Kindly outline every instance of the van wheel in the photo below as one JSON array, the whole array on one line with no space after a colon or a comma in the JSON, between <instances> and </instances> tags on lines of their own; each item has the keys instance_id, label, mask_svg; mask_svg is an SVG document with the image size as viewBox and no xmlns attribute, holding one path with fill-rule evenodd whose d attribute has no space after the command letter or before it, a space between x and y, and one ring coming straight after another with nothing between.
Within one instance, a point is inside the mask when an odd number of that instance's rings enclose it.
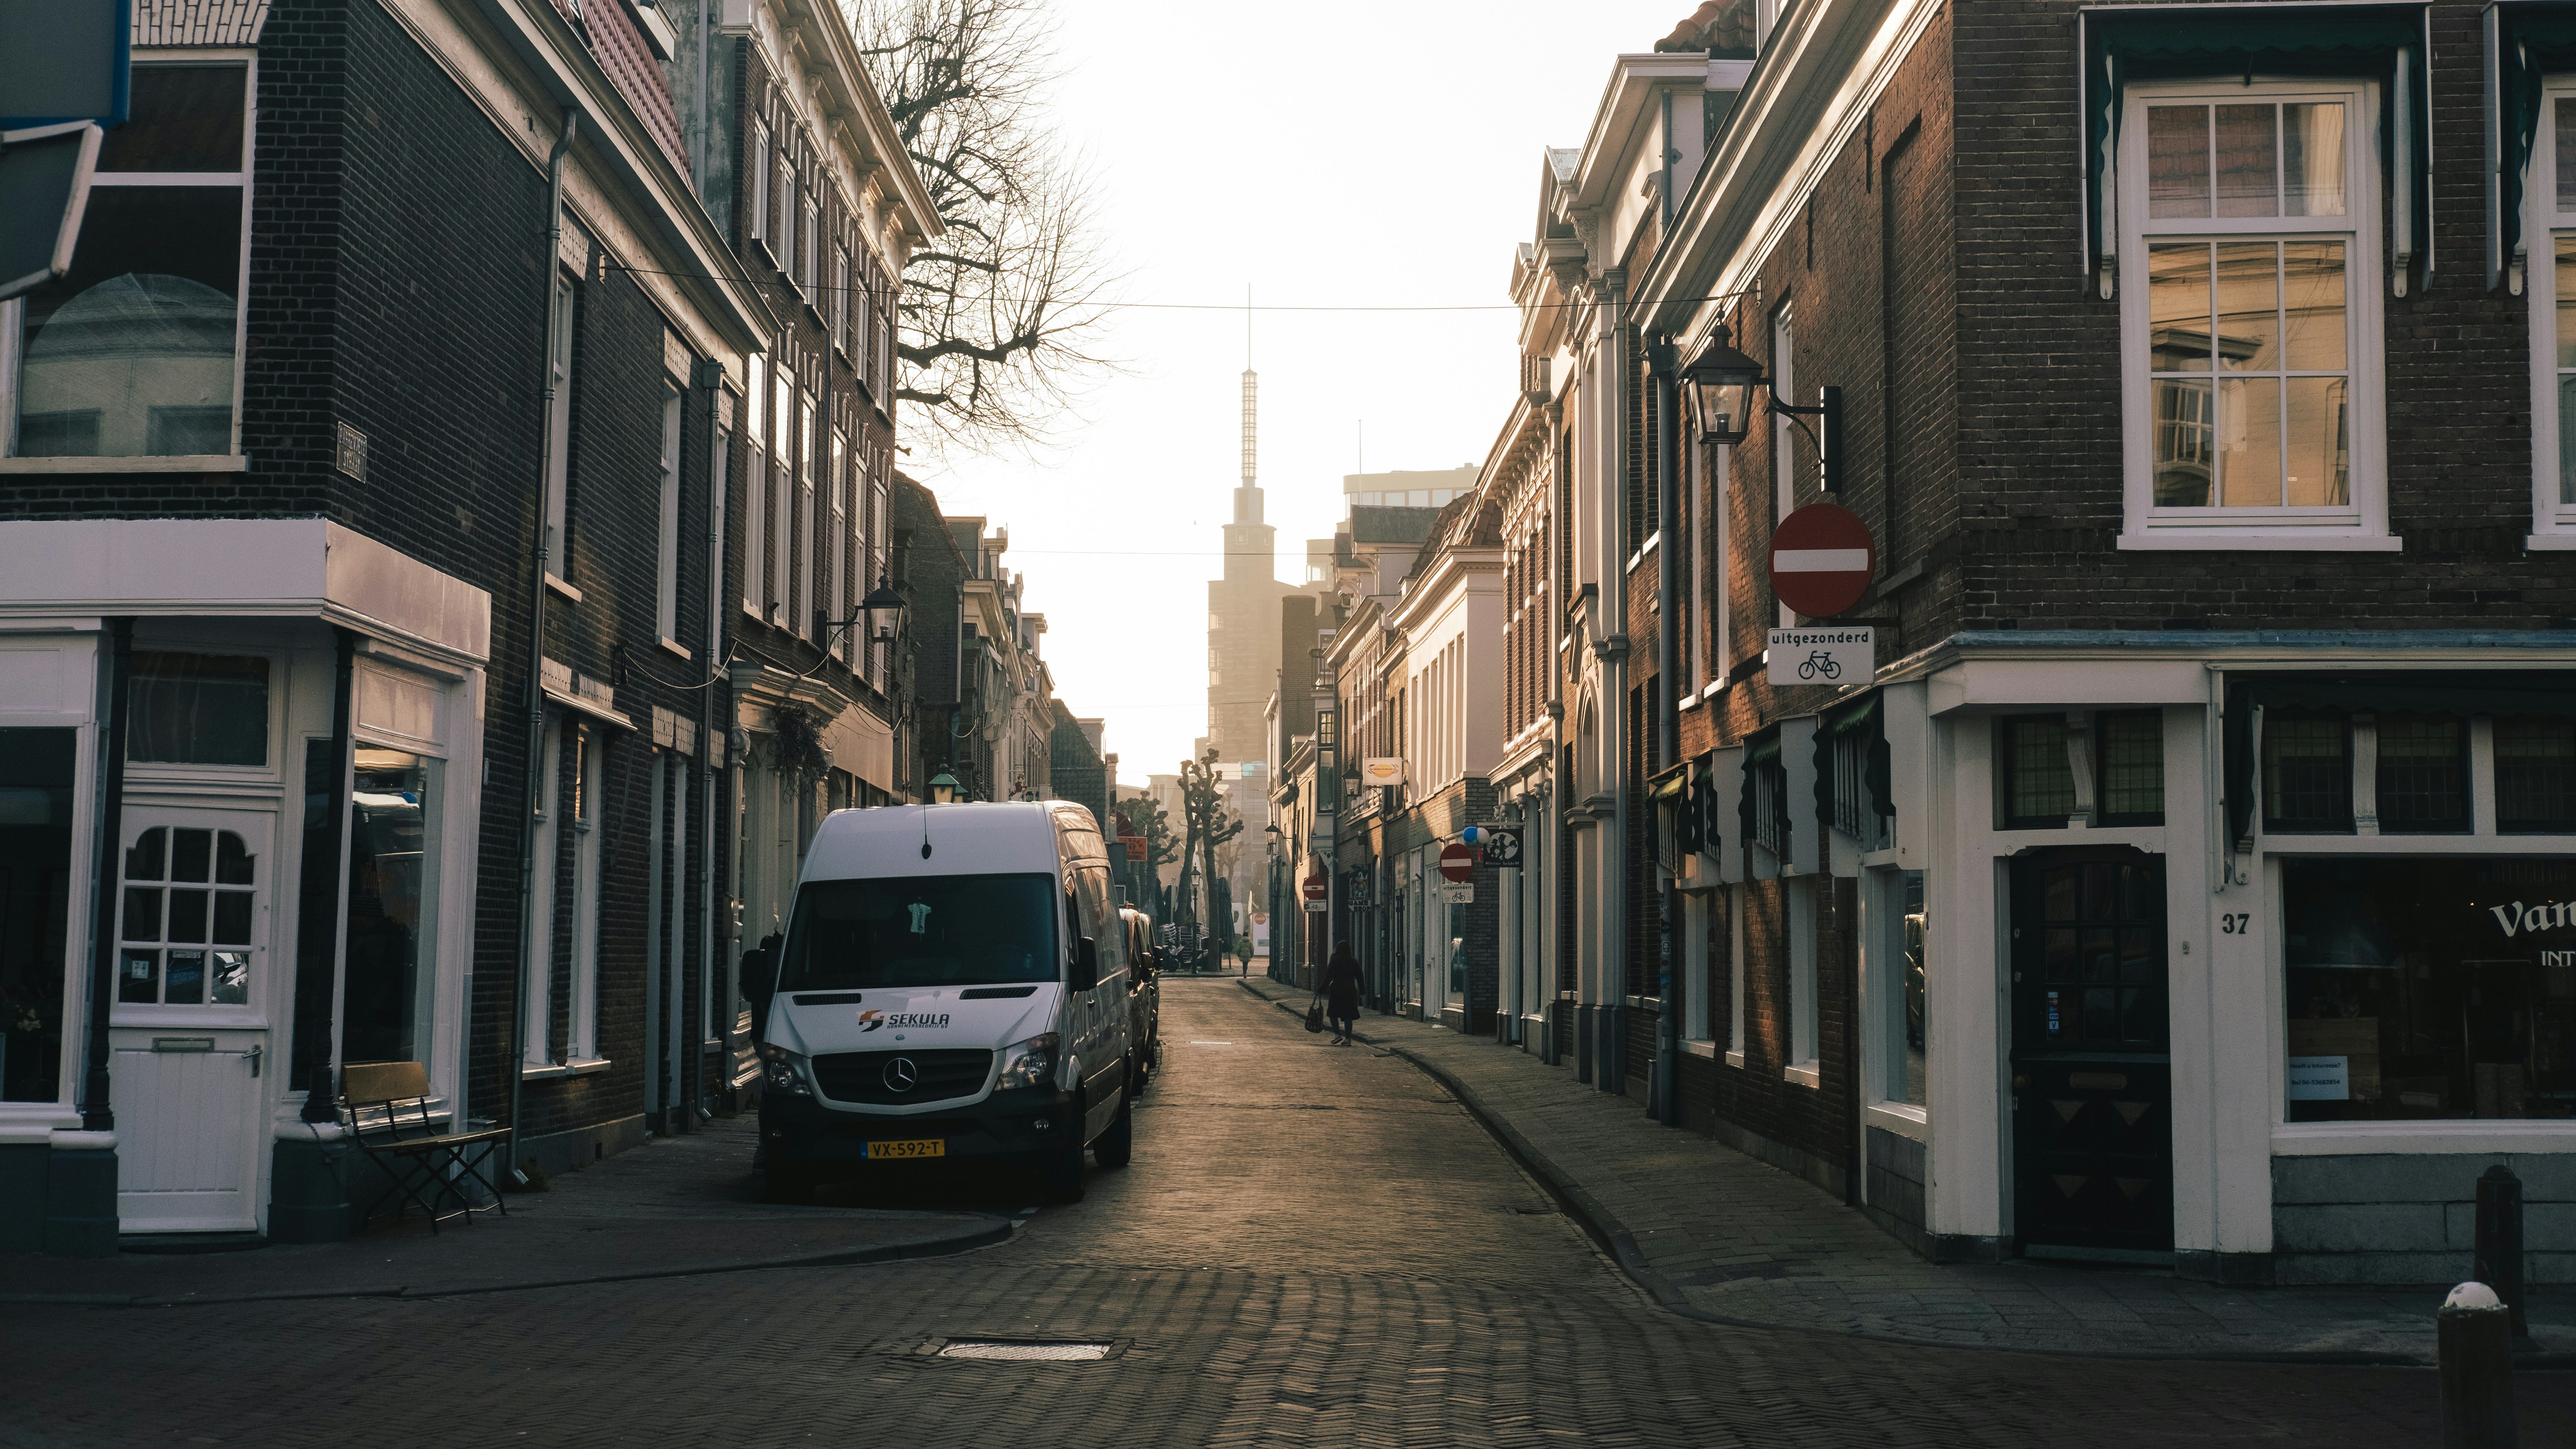
<instances>
[{"instance_id":1,"label":"van wheel","mask_svg":"<svg viewBox=\"0 0 2576 1449\"><path fill-rule=\"evenodd\" d=\"M1125 1168L1131 1160L1133 1144L1133 1095L1122 1093L1122 1099L1113 1122L1092 1145L1093 1154L1103 1169Z\"/></svg>"}]
</instances>

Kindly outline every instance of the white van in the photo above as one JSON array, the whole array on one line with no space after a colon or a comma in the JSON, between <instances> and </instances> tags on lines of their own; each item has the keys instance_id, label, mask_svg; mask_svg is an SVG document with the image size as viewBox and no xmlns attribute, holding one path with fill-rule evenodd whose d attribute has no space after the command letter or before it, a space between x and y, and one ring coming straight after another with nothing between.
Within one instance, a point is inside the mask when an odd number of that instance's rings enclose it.
<instances>
[{"instance_id":1,"label":"white van","mask_svg":"<svg viewBox=\"0 0 2576 1449\"><path fill-rule=\"evenodd\" d=\"M1126 1165L1132 1146L1128 937L1117 914L1103 839L1089 810L1066 801L880 807L829 814L810 843L778 959L754 967L765 1003L760 1117L770 1195L800 1198L819 1181L919 1170L930 1159L1016 1159L1039 1168L1053 1197L1079 1199L1086 1146L1107 1169Z\"/></svg>"}]
</instances>

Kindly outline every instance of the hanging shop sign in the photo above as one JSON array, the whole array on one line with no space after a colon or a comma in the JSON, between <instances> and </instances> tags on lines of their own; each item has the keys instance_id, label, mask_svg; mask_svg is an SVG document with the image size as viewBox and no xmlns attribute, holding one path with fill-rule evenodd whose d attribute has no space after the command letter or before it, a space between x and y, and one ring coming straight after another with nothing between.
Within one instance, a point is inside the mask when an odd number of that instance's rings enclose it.
<instances>
[{"instance_id":1,"label":"hanging shop sign","mask_svg":"<svg viewBox=\"0 0 2576 1449\"><path fill-rule=\"evenodd\" d=\"M1462 832L1462 841L1482 852L1484 857L1499 867L1516 867L1521 863L1523 846L1522 827L1507 825L1483 824L1469 827Z\"/></svg>"}]
</instances>

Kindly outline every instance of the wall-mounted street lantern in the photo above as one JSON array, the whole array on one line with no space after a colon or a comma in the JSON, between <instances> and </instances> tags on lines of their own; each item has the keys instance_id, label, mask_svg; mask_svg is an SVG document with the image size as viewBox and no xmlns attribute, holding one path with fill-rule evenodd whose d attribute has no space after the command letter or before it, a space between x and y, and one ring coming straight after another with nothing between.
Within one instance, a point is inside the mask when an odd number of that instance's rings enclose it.
<instances>
[{"instance_id":1,"label":"wall-mounted street lantern","mask_svg":"<svg viewBox=\"0 0 2576 1449\"><path fill-rule=\"evenodd\" d=\"M860 601L858 615L850 619L832 620L820 609L815 610L815 634L829 651L831 630L856 626L860 628L860 641L873 644L891 644L898 639L901 620L909 605L902 593L892 590L886 578L881 574L878 586Z\"/></svg>"},{"instance_id":2,"label":"wall-mounted street lantern","mask_svg":"<svg viewBox=\"0 0 2576 1449\"><path fill-rule=\"evenodd\" d=\"M1824 386L1820 406L1800 407L1777 396L1759 363L1732 346L1724 329L1713 333L1697 355L1681 369L1679 380L1687 395L1687 409L1702 442L1739 444L1749 435L1756 390L1767 396L1773 410L1795 417L1819 417L1822 435L1817 439L1821 457L1823 491L1829 495L1841 492L1842 432L1841 388Z\"/></svg>"},{"instance_id":3,"label":"wall-mounted street lantern","mask_svg":"<svg viewBox=\"0 0 2576 1449\"><path fill-rule=\"evenodd\" d=\"M932 803L944 804L955 803L960 788L959 783L951 773L943 769L940 773L933 777L929 783Z\"/></svg>"}]
</instances>

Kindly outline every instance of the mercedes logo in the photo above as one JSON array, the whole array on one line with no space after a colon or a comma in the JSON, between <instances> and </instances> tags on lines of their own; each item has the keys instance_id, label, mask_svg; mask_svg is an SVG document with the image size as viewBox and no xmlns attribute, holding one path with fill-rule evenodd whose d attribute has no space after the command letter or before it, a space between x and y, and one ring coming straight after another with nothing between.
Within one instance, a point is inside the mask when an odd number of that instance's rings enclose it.
<instances>
[{"instance_id":1,"label":"mercedes logo","mask_svg":"<svg viewBox=\"0 0 2576 1449\"><path fill-rule=\"evenodd\" d=\"M906 1057L896 1057L887 1064L882 1073L882 1080L889 1091L896 1093L907 1092L916 1086L918 1081L918 1070L914 1062Z\"/></svg>"}]
</instances>

